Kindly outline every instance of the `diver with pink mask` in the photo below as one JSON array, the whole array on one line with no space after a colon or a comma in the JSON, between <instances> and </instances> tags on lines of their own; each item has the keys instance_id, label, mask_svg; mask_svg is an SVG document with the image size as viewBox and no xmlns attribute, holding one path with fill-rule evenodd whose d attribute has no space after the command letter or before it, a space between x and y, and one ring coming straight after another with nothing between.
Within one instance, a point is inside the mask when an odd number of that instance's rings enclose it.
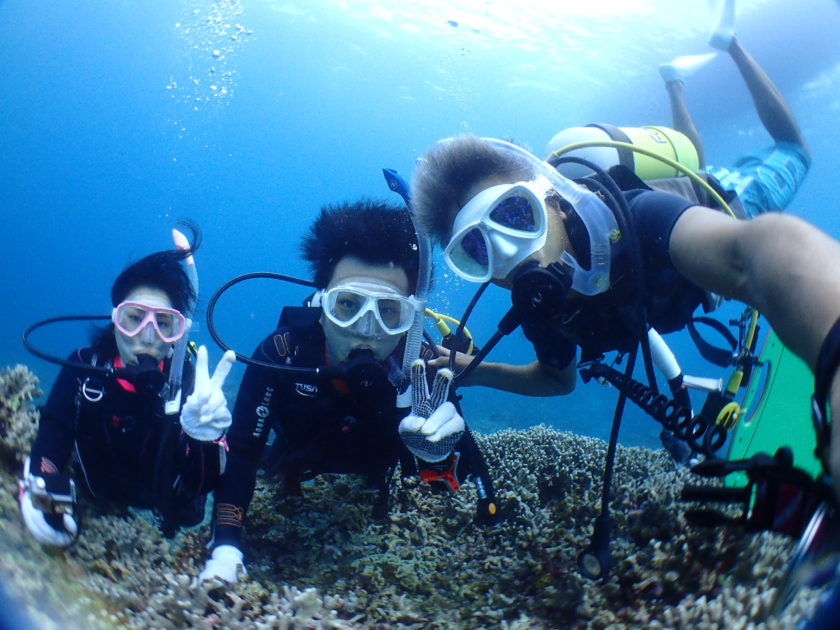
<instances>
[{"instance_id":1,"label":"diver with pink mask","mask_svg":"<svg viewBox=\"0 0 840 630\"><path fill-rule=\"evenodd\" d=\"M221 387L234 361L233 353L226 353L210 377L207 352L203 346L197 350L195 365L185 357L191 313L195 305L197 278L192 257L199 244L198 229L191 225L194 235L192 245L185 241L176 249L156 252L129 265L116 277L111 292L113 307L110 317L68 316L37 323L23 337L30 350L27 334L48 321L75 319L110 319L110 324L95 333L90 346L77 349L65 361L34 351L40 356L63 366L42 409L37 437L25 464L19 497L23 520L35 538L46 545L65 547L80 535L78 489L101 511L114 504L152 510L165 536L172 536L181 527L195 526L203 520L207 493L213 488L224 465L224 434L232 419Z\"/></svg>"}]
</instances>

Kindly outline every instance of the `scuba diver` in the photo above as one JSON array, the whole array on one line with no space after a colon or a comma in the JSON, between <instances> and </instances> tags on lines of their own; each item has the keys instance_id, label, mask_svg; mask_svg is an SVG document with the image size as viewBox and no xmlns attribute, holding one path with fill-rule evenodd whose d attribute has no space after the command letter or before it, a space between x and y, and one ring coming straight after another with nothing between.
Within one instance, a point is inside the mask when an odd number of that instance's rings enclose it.
<instances>
[{"instance_id":1,"label":"scuba diver","mask_svg":"<svg viewBox=\"0 0 840 630\"><path fill-rule=\"evenodd\" d=\"M423 262L409 211L381 202L361 201L323 207L302 243L302 256L310 264L314 282L296 281L317 289L301 307L284 306L276 329L259 344L250 359L240 357L247 365L234 408L227 467L215 496L212 554L199 578L203 580L216 577L235 583L244 567L241 536L248 508L253 497L258 467L282 478L286 494L301 494L300 483L323 473L363 474L375 493L373 516L379 520L387 515L390 483L398 463L404 476L415 474L438 488L455 490L470 475L480 488L478 519L493 522L492 487L483 457L452 400L447 400L451 373L441 369L429 385L425 365L417 356L431 356L429 345L408 350L411 332L421 333L426 296L418 288ZM208 306L208 322L213 336L212 309L222 287ZM410 369L411 386L404 396L406 358ZM274 441L266 446L270 431L274 432ZM401 435L411 433L404 445ZM425 424L426 433L415 428Z\"/></svg>"},{"instance_id":2,"label":"scuba diver","mask_svg":"<svg viewBox=\"0 0 840 630\"><path fill-rule=\"evenodd\" d=\"M569 394L576 386L576 368L596 365L607 351L629 357L624 376L631 379L636 348L640 346L650 375L646 331L651 326L665 333L685 326L709 291L749 304L763 313L784 344L812 369L822 402L818 433L819 457L835 479L840 472L840 439L831 441L826 409L840 403L840 388L833 379L840 360L840 278L825 272L840 264L840 243L799 218L779 213L766 213L746 222L674 195L640 186L622 191L603 170L594 178L570 181L552 166L520 147L501 140L464 135L440 141L421 156L412 183L412 207L421 229L444 245L444 260L453 271L468 281L495 284L510 290L513 306L498 327L501 335L521 326L536 352L536 360L526 365L481 362L482 352L474 358L458 354L454 362L463 370L455 376L455 384L481 385L527 395ZM634 391L620 390L619 402Z\"/></svg>"},{"instance_id":3,"label":"scuba diver","mask_svg":"<svg viewBox=\"0 0 840 630\"><path fill-rule=\"evenodd\" d=\"M773 141L772 147L746 155L730 167L706 165L703 143L684 100L684 79L712 61L718 53L678 57L659 68L669 95L674 129L659 126L617 127L607 124L593 124L565 129L554 136L546 147L547 159L565 176L573 179L592 175L592 170L579 162L557 160L561 155L582 158L609 172L621 188L648 188L675 194L701 205L731 212L740 218L753 217L768 211L782 211L789 205L805 178L811 161L809 150L792 111L779 90L734 35L735 0L724 0L709 41L712 47L729 53L751 94L756 112ZM689 323L689 333L703 356L712 363L724 368L735 367L727 382L684 376L672 352L654 327L649 328L650 343L655 364L665 376L675 400L690 410L692 406L686 385L704 390L708 395L701 412L725 424L736 421L740 409L733 400L737 391L747 385L755 360L751 348L737 348L731 339L732 351L716 349L700 336L694 324L706 324L729 339L730 333L722 324L707 317L700 317ZM690 450L670 431L663 429L659 436L663 445L678 463L697 463ZM742 337L755 341L758 321L747 322L754 315L745 311L740 325L748 333ZM712 310L719 305L720 298L710 293L703 303L704 311Z\"/></svg>"},{"instance_id":4,"label":"scuba diver","mask_svg":"<svg viewBox=\"0 0 840 630\"><path fill-rule=\"evenodd\" d=\"M180 232L172 231L180 248L153 253L127 266L117 277L110 291L113 309L108 326L96 332L89 347L79 348L63 361L32 349L27 338L32 329L55 320L105 318L82 316L59 317L36 324L24 334L25 345L39 356L63 365L41 412L37 436L25 464L19 499L23 520L34 537L45 545L68 547L80 534L76 489L77 485L103 510L110 503L152 510L165 536L171 536L181 527L195 526L203 520L207 495L219 477L223 451L222 437L231 420L221 386L233 363L233 353L226 353L210 378L206 347L198 348L196 367L184 359L190 322L188 318L197 298L195 284L184 267L198 247L200 238L196 226L189 225L195 235L191 246ZM72 455L74 477L68 472Z\"/></svg>"},{"instance_id":5,"label":"scuba diver","mask_svg":"<svg viewBox=\"0 0 840 630\"><path fill-rule=\"evenodd\" d=\"M774 143L768 148L741 157L731 166L707 165L702 140L686 104L684 93L684 80L714 59L717 53L681 56L659 67L669 98L674 128L656 127L628 128L602 124L568 128L556 134L546 146L546 156L575 143L614 141L626 142L670 157L696 171L743 216L752 217L768 211L782 211L790 204L808 172L811 160L810 152L791 108L778 88L735 36L734 32L735 0L723 0L718 21L708 42L712 47L730 54L751 95L756 112ZM661 161L617 147L590 146L563 153L584 158L606 170L617 164L628 166L651 188L673 193L694 200L700 205L715 207L715 203L704 190ZM573 179L591 173L584 166L576 163L567 163L557 166L561 173Z\"/></svg>"}]
</instances>

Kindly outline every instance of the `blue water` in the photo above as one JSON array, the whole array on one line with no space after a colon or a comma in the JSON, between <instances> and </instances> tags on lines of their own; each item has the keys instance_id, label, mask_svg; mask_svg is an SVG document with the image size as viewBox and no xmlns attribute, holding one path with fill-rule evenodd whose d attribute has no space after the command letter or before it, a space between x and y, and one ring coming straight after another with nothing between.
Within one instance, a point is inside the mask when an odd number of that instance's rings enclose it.
<instances>
[{"instance_id":1,"label":"blue water","mask_svg":"<svg viewBox=\"0 0 840 630\"><path fill-rule=\"evenodd\" d=\"M50 0L0 0L0 121L0 182L3 310L0 331L0 365L27 361L48 386L57 368L28 355L19 340L23 327L39 318L68 313L108 313L111 280L127 262L169 245L169 229L177 218L190 217L200 224L206 238L198 256L203 305L222 282L245 271L267 270L306 275L298 256L298 240L322 204L365 196L390 197L380 171L386 165L410 176L417 155L439 138L462 132L517 138L538 153L557 129L602 120L625 126L671 123L666 99L656 66L676 55L705 52L710 12L706 1L639 0L572 3L404 0L392 3L328 0L214 2L210 0L127 0L85 3ZM811 145L814 161L809 178L789 211L809 219L839 237L834 168L840 160L835 120L840 112L840 10L833 0L757 0L739 3L738 35L786 94ZM731 60L723 54L687 83L687 98L704 138L709 162L724 164L769 142ZM509 394L463 389L465 414L475 427L486 430L544 422L583 433L607 436L615 393L589 384L567 398L527 399ZM225 340L245 353L273 326L281 304L299 302L306 294L301 288L262 281L233 291L219 306L218 326ZM458 317L474 289L448 275L438 255L433 307ZM470 323L478 340L486 339L509 302L503 291L490 291ZM84 341L86 327L69 325L37 334L39 344L62 356ZM621 434L623 443L656 445L657 425L634 411ZM720 376L699 358L683 334L670 338L688 373ZM518 332L493 351L496 360L531 361L531 349ZM201 320L195 336L219 355Z\"/></svg>"}]
</instances>

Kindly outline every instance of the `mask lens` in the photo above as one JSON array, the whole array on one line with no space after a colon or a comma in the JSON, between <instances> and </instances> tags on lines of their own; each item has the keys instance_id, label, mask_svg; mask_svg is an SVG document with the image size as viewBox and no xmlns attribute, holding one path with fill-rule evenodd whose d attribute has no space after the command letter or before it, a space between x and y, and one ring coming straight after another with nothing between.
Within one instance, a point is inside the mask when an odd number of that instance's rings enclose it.
<instances>
[{"instance_id":1,"label":"mask lens","mask_svg":"<svg viewBox=\"0 0 840 630\"><path fill-rule=\"evenodd\" d=\"M130 335L138 332L146 320L147 310L138 306L128 305L122 305L118 308L117 315L117 323L123 332Z\"/></svg>"},{"instance_id":2,"label":"mask lens","mask_svg":"<svg viewBox=\"0 0 840 630\"><path fill-rule=\"evenodd\" d=\"M334 300L331 309L331 313L339 323L343 323L350 322L361 310L368 298L353 291L341 290L334 293Z\"/></svg>"},{"instance_id":3,"label":"mask lens","mask_svg":"<svg viewBox=\"0 0 840 630\"><path fill-rule=\"evenodd\" d=\"M399 300L393 299L379 298L376 303L378 315L386 330L396 330L400 328L403 323L403 302Z\"/></svg>"},{"instance_id":4,"label":"mask lens","mask_svg":"<svg viewBox=\"0 0 840 630\"><path fill-rule=\"evenodd\" d=\"M450 244L445 253L448 264L459 272L475 278L486 276L489 266L489 254L485 238L480 228L472 228Z\"/></svg>"},{"instance_id":5,"label":"mask lens","mask_svg":"<svg viewBox=\"0 0 840 630\"><path fill-rule=\"evenodd\" d=\"M473 261L485 269L489 262L488 252L486 243L481 231L477 229L473 229L463 236L461 243L461 247L466 255Z\"/></svg>"},{"instance_id":6,"label":"mask lens","mask_svg":"<svg viewBox=\"0 0 840 630\"><path fill-rule=\"evenodd\" d=\"M491 212L489 218L494 222L502 226L512 229L530 233L533 233L537 231L536 209L534 207L531 199L519 195L515 195L506 198L499 202Z\"/></svg>"},{"instance_id":7,"label":"mask lens","mask_svg":"<svg viewBox=\"0 0 840 630\"><path fill-rule=\"evenodd\" d=\"M176 333L177 329L176 319L172 313L167 313L157 312L155 316L158 330L163 338L167 338L171 337Z\"/></svg>"}]
</instances>

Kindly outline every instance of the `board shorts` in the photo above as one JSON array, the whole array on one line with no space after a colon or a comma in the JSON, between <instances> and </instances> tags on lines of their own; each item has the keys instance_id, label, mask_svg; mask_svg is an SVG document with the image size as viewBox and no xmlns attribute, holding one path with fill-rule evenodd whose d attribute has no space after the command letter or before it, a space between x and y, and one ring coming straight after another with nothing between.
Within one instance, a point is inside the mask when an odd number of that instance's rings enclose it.
<instances>
[{"instance_id":1,"label":"board shorts","mask_svg":"<svg viewBox=\"0 0 840 630\"><path fill-rule=\"evenodd\" d=\"M763 151L748 154L741 158L731 167L707 166L703 170L717 180L724 190L735 192L748 214L753 216L770 211L782 211L789 205L804 179L810 166L810 159L805 151L800 145L786 142L778 142Z\"/></svg>"}]
</instances>

